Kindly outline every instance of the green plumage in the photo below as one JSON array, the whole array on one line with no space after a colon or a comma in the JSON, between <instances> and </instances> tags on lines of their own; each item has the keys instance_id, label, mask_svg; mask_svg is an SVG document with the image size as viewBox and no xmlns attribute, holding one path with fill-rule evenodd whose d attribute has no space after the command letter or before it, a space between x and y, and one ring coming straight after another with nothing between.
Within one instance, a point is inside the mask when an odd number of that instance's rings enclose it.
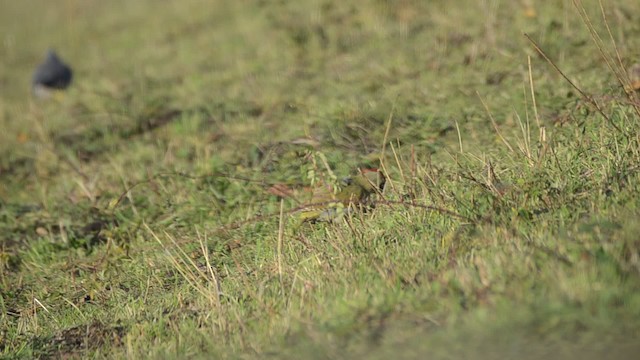
<instances>
[{"instance_id":1,"label":"green plumage","mask_svg":"<svg viewBox=\"0 0 640 360\"><path fill-rule=\"evenodd\" d=\"M385 181L385 178L381 171L374 169L365 169L355 176L347 178L343 180L341 186L337 189L327 185L314 189L312 196L307 208L300 212L300 222L331 221L335 221L342 217L346 212L351 211L357 206L367 206L370 196L383 189Z\"/></svg>"}]
</instances>

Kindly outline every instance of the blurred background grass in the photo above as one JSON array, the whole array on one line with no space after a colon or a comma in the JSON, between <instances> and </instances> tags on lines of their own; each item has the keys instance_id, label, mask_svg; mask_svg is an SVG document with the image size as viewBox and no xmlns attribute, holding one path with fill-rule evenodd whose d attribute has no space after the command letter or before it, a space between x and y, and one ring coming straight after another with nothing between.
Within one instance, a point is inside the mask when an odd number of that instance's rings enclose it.
<instances>
[{"instance_id":1,"label":"blurred background grass","mask_svg":"<svg viewBox=\"0 0 640 360\"><path fill-rule=\"evenodd\" d=\"M443 358L478 357L578 357L580 349L622 358L637 348L633 341L639 332L637 210L638 119L603 60L572 1L545 2L479 1L240 1L0 1L0 238L2 245L0 352L7 357L87 356L106 357L248 357L335 358L432 355ZM474 222L412 208L381 206L351 224L319 225L296 230L285 226L284 239L278 236L278 217L258 217L278 213L279 199L267 190L273 183L298 188L309 183L309 171L326 171L311 160L322 154L338 176L347 175L370 154L378 152L387 139L387 152L383 158L390 177L386 199L427 204L462 213ZM45 102L30 98L30 75L51 46L74 68L74 82L68 91ZM622 1L604 6L624 67L639 61L640 3ZM605 104L607 112L624 131L616 132L534 51L522 34L527 32L579 86ZM597 0L583 2L596 30L606 35ZM531 59L540 123L534 119L527 57ZM114 210L109 205L135 183L154 178L128 193ZM249 224L223 233L221 226L249 219ZM286 198L287 210L299 205ZM492 115L503 139L493 129Z\"/></svg>"}]
</instances>

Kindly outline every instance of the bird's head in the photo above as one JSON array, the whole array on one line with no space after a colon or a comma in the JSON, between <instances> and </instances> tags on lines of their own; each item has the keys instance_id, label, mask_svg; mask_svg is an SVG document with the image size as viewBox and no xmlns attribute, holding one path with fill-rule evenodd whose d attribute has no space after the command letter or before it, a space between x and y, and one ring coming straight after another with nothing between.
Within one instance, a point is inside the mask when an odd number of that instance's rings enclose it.
<instances>
[{"instance_id":1,"label":"bird's head","mask_svg":"<svg viewBox=\"0 0 640 360\"><path fill-rule=\"evenodd\" d=\"M47 50L45 62L48 63L60 63L61 61L56 52L53 48L50 48Z\"/></svg>"},{"instance_id":2,"label":"bird's head","mask_svg":"<svg viewBox=\"0 0 640 360\"><path fill-rule=\"evenodd\" d=\"M386 177L380 168L360 168L359 170L360 174L356 178L362 187L368 190L373 192L382 191L386 182Z\"/></svg>"}]
</instances>

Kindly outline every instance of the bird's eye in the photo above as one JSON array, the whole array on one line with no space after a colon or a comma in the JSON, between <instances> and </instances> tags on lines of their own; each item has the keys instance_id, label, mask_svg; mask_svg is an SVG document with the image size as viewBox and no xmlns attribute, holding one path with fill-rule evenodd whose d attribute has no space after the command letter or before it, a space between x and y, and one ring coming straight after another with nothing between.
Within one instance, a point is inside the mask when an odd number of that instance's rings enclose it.
<instances>
[{"instance_id":1,"label":"bird's eye","mask_svg":"<svg viewBox=\"0 0 640 360\"><path fill-rule=\"evenodd\" d=\"M343 186L347 186L352 184L353 183L353 179L349 177L345 177L347 178L343 178L342 181Z\"/></svg>"}]
</instances>

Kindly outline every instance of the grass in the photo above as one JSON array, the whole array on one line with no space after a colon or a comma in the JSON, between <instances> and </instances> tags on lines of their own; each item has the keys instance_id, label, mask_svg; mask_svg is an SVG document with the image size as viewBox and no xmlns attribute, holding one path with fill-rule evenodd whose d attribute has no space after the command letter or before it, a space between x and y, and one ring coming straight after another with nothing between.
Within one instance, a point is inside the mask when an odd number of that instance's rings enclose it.
<instances>
[{"instance_id":1,"label":"grass","mask_svg":"<svg viewBox=\"0 0 640 360\"><path fill-rule=\"evenodd\" d=\"M150 1L67 1L61 6L42 1L0 2L0 64L0 230L0 356L7 358L89 357L176 358L387 358L625 358L639 350L635 340L640 334L639 149L638 95L624 93L603 53L618 73L639 60L640 5L628 0L604 6L610 37L597 1L564 1L538 6L502 1L365 1L349 4L329 1L214 3L191 0L163 2L162 6ZM344 222L295 225L300 195L313 180L344 177L360 165L380 159L389 179L373 210L346 218ZM46 102L29 98L29 75L50 45L75 68L75 82L68 91ZM586 100L537 51L522 33L527 33L566 77L593 100ZM280 199L274 185L294 193ZM584 8L592 25L585 26L580 11ZM603 38L600 50L589 28Z\"/></svg>"}]
</instances>

